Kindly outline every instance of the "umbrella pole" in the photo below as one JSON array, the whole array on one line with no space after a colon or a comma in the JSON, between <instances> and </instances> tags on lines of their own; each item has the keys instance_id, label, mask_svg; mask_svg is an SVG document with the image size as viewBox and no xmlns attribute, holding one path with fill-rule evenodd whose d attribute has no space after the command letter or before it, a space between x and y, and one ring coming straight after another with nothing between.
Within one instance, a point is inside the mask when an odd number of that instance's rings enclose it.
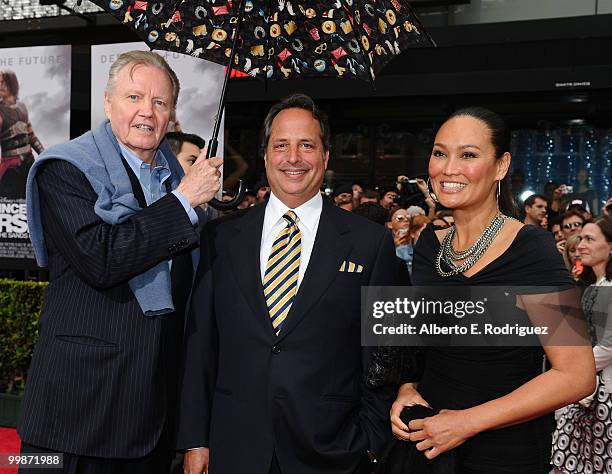
<instances>
[{"instance_id":1,"label":"umbrella pole","mask_svg":"<svg viewBox=\"0 0 612 474\"><path fill-rule=\"evenodd\" d=\"M218 136L222 117L224 108L227 87L233 68L236 50L240 27L244 16L245 0L241 0L240 3L238 17L236 27L234 31L234 36L229 60L225 75L220 98L218 110L214 125L212 137L208 143L207 158L209 158L216 155L218 144Z\"/></svg>"}]
</instances>

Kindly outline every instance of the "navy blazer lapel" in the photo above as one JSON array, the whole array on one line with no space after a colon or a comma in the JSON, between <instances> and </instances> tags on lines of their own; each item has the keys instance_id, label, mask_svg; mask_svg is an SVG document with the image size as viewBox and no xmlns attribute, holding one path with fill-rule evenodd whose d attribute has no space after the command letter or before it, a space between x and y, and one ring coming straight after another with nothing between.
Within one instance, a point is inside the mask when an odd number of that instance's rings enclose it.
<instances>
[{"instance_id":1,"label":"navy blazer lapel","mask_svg":"<svg viewBox=\"0 0 612 474\"><path fill-rule=\"evenodd\" d=\"M245 297L255 316L270 335L274 337L274 331L268 315L268 310L265 302L261 280L260 265L260 248L266 204L260 204L249 209L242 218L236 220L235 237L229 242L231 267L239 287L234 291L241 291Z\"/></svg>"},{"instance_id":2,"label":"navy blazer lapel","mask_svg":"<svg viewBox=\"0 0 612 474\"><path fill-rule=\"evenodd\" d=\"M298 292L288 315L282 326L278 339L281 340L297 326L311 308L320 298L338 274L341 264L349 253L352 246L345 235L351 230L344 223L336 208L324 200L324 202L313 249L304 278L300 285ZM341 209L340 212L348 212Z\"/></svg>"}]
</instances>

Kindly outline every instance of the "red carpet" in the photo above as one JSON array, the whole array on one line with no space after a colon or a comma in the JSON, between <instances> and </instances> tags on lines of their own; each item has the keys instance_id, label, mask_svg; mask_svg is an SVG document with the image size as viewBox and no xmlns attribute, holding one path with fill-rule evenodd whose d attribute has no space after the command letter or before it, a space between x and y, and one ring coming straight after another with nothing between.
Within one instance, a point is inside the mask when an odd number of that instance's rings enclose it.
<instances>
[{"instance_id":1,"label":"red carpet","mask_svg":"<svg viewBox=\"0 0 612 474\"><path fill-rule=\"evenodd\" d=\"M15 429L11 428L6 428L0 427L0 453L4 454L13 453L19 453L20 441ZM0 468L0 474L16 474L18 469L9 468Z\"/></svg>"}]
</instances>

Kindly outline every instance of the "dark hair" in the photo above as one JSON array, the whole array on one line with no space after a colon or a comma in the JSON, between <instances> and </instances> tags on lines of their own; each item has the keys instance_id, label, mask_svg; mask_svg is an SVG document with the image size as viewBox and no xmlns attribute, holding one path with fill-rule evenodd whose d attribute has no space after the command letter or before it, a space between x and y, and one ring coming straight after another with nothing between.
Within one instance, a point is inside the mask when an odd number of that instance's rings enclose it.
<instances>
[{"instance_id":1,"label":"dark hair","mask_svg":"<svg viewBox=\"0 0 612 474\"><path fill-rule=\"evenodd\" d=\"M551 230L554 225L558 225L561 226L561 220L560 216L556 215L553 215L549 220L549 227Z\"/></svg>"},{"instance_id":2,"label":"dark hair","mask_svg":"<svg viewBox=\"0 0 612 474\"><path fill-rule=\"evenodd\" d=\"M389 193L395 193L398 197L400 193L397 188L393 186L389 186L385 187L382 187L379 191L379 199L382 200L388 192Z\"/></svg>"},{"instance_id":3,"label":"dark hair","mask_svg":"<svg viewBox=\"0 0 612 474\"><path fill-rule=\"evenodd\" d=\"M379 198L378 193L376 190L369 188L367 188L363 190L362 198L363 197L370 199L374 199L378 200Z\"/></svg>"},{"instance_id":4,"label":"dark hair","mask_svg":"<svg viewBox=\"0 0 612 474\"><path fill-rule=\"evenodd\" d=\"M505 153L510 151L511 135L510 130L505 120L498 114L492 111L482 107L468 107L454 112L447 120L465 116L474 118L484 123L490 131L490 139L495 151L495 157L500 160ZM517 206L511 193L508 172L505 177L501 180L501 190L499 198L499 209L506 215L514 217L518 217Z\"/></svg>"},{"instance_id":5,"label":"dark hair","mask_svg":"<svg viewBox=\"0 0 612 474\"><path fill-rule=\"evenodd\" d=\"M359 206L353 210L353 213L359 215L379 224L384 225L387 221L388 215L388 211L381 206L377 204L373 203L366 203Z\"/></svg>"},{"instance_id":6,"label":"dark hair","mask_svg":"<svg viewBox=\"0 0 612 474\"><path fill-rule=\"evenodd\" d=\"M297 108L311 112L314 118L319 121L321 131L320 135L325 152L329 151L331 143L331 135L328 120L326 114L320 110L309 96L300 93L296 93L289 96L271 107L264 121L263 130L263 149L265 153L270 137L272 123L274 119L281 111L292 108Z\"/></svg>"},{"instance_id":7,"label":"dark hair","mask_svg":"<svg viewBox=\"0 0 612 474\"><path fill-rule=\"evenodd\" d=\"M532 207L534 204L536 199L539 199L544 201L547 202L547 200L543 195L537 194L532 194L526 199L525 200L523 204L523 209L527 206Z\"/></svg>"},{"instance_id":8,"label":"dark hair","mask_svg":"<svg viewBox=\"0 0 612 474\"><path fill-rule=\"evenodd\" d=\"M612 217L606 216L608 217L602 217L596 220L592 223L598 226L602 232L607 242L612 243ZM594 284L596 281L596 277L592 268L585 265L583 272L580 277L582 281L588 284ZM609 254L605 274L605 278L608 280L612 280L612 258Z\"/></svg>"},{"instance_id":9,"label":"dark hair","mask_svg":"<svg viewBox=\"0 0 612 474\"><path fill-rule=\"evenodd\" d=\"M19 94L19 83L16 75L14 71L10 70L4 70L0 71L0 75L3 81L6 85L12 95L17 99Z\"/></svg>"},{"instance_id":10,"label":"dark hair","mask_svg":"<svg viewBox=\"0 0 612 474\"><path fill-rule=\"evenodd\" d=\"M199 135L180 132L168 132L165 136L169 143L171 148L175 155L179 153L184 142L189 142L201 149L205 148L205 141Z\"/></svg>"},{"instance_id":11,"label":"dark hair","mask_svg":"<svg viewBox=\"0 0 612 474\"><path fill-rule=\"evenodd\" d=\"M585 224L587 221L582 213L577 210L573 209L571 209L562 214L560 221L561 227L563 227L563 222L573 216L576 216L580 218Z\"/></svg>"}]
</instances>

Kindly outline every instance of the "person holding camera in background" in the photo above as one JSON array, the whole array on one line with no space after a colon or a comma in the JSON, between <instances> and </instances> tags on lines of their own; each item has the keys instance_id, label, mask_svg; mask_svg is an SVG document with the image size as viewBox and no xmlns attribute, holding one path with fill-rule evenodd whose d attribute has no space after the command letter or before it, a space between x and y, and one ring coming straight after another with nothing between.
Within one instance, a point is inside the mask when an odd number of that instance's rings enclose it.
<instances>
[{"instance_id":1,"label":"person holding camera in background","mask_svg":"<svg viewBox=\"0 0 612 474\"><path fill-rule=\"evenodd\" d=\"M421 178L417 178L411 179L403 175L399 175L396 180L396 186L400 195L402 195L406 201L418 204L424 202L428 210L426 215L430 220L434 220L436 216L436 203L431 197L429 193L426 181ZM418 195L408 195L408 185L415 185L421 193L422 197Z\"/></svg>"}]
</instances>

